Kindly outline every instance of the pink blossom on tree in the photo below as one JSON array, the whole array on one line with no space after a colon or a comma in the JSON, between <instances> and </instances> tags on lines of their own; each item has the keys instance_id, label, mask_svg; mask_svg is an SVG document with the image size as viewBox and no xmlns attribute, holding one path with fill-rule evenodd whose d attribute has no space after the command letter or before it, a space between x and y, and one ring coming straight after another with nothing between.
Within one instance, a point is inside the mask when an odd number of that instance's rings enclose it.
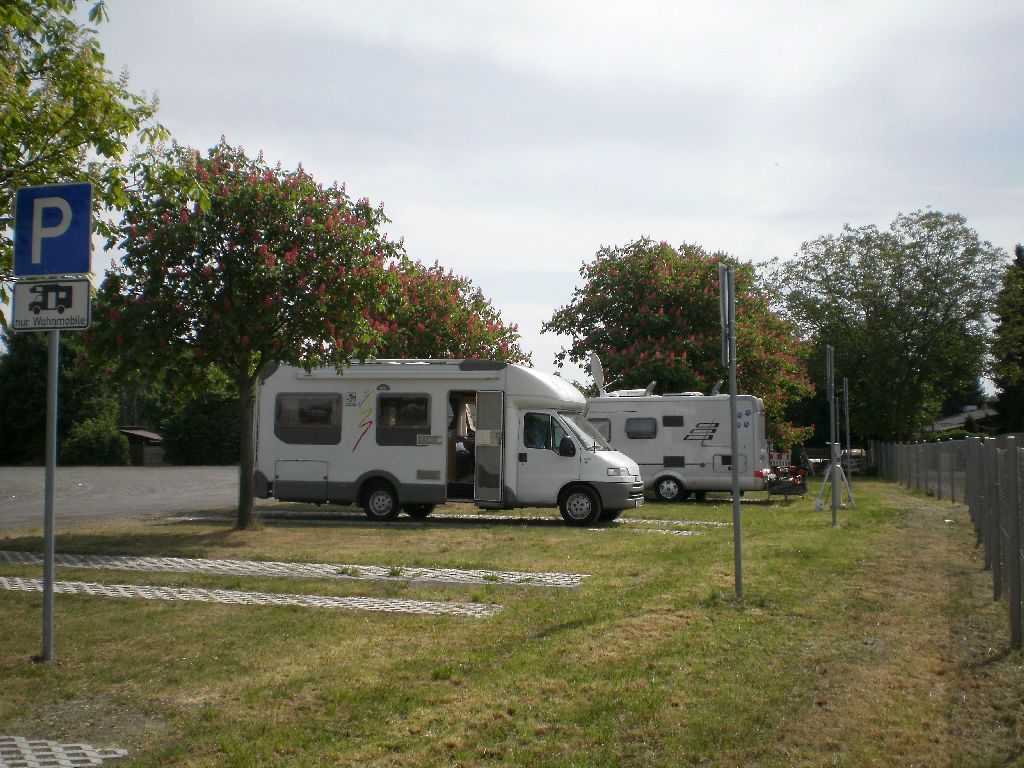
<instances>
[{"instance_id":1,"label":"pink blossom on tree","mask_svg":"<svg viewBox=\"0 0 1024 768\"><path fill-rule=\"evenodd\" d=\"M767 286L758 282L752 264L737 263L725 253L708 253L698 245L684 244L676 248L644 238L622 247L602 247L592 262L579 268L584 285L574 290L570 303L556 311L541 330L570 336L572 344L555 357L559 367L567 360L583 364L591 351L599 354L609 379L626 388L644 387L652 380L658 381L658 392L707 391L728 374L721 363L721 337L719 315L718 264L725 262L734 264L737 301L737 362L739 391L760 396L765 402L769 436L785 446L808 436L809 430L786 422L786 405L813 394L813 386L800 360L805 348L793 325L771 310Z\"/></svg>"},{"instance_id":2,"label":"pink blossom on tree","mask_svg":"<svg viewBox=\"0 0 1024 768\"><path fill-rule=\"evenodd\" d=\"M140 159L134 168L139 178L123 205L124 218L106 245L124 252L100 287L96 309L98 321L90 339L126 371L163 368L187 387L198 369L214 364L228 374L237 386L241 406L242 462L237 526L247 528L252 521L252 406L256 381L275 363L289 363L307 367L344 364L353 357L368 357L379 345L380 328L369 318L382 314L389 283L399 282L383 265L401 255L401 248L381 234L386 215L364 199L354 204L341 186L323 187L300 167L293 171L267 166L261 155L254 159L222 141L205 155L178 145Z\"/></svg>"}]
</instances>

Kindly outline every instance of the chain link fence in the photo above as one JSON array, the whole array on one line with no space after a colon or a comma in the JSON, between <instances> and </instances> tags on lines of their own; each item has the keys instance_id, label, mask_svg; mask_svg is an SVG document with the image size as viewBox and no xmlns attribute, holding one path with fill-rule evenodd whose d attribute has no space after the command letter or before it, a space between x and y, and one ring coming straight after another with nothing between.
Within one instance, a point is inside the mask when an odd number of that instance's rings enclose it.
<instances>
[{"instance_id":1,"label":"chain link fence","mask_svg":"<svg viewBox=\"0 0 1024 768\"><path fill-rule=\"evenodd\" d=\"M1024 542L1022 538L1024 509L1024 435L1006 435L992 438L971 438L933 443L899 444L875 444L873 448L880 476L936 497L967 505L979 542L984 548L985 569L992 572L993 598L1008 603L1012 646L1022 646L1022 564L1024 560Z\"/></svg>"}]
</instances>

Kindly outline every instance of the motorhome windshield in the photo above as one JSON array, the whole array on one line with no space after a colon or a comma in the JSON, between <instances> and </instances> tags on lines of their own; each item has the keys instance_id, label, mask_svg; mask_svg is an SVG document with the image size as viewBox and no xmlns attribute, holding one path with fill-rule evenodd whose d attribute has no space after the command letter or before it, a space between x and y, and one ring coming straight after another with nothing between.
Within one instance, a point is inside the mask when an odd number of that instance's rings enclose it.
<instances>
[{"instance_id":1,"label":"motorhome windshield","mask_svg":"<svg viewBox=\"0 0 1024 768\"><path fill-rule=\"evenodd\" d=\"M587 450L614 450L604 437L581 413L560 411L559 414Z\"/></svg>"}]
</instances>

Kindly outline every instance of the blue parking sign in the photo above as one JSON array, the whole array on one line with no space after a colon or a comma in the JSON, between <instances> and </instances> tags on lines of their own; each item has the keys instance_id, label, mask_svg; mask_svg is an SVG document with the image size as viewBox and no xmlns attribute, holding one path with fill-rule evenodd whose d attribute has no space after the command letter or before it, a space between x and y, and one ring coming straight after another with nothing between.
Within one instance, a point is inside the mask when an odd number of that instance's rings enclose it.
<instances>
[{"instance_id":1,"label":"blue parking sign","mask_svg":"<svg viewBox=\"0 0 1024 768\"><path fill-rule=\"evenodd\" d=\"M14 276L19 277L85 274L91 272L91 245L92 185L87 182L27 187L17 190L15 204Z\"/></svg>"}]
</instances>

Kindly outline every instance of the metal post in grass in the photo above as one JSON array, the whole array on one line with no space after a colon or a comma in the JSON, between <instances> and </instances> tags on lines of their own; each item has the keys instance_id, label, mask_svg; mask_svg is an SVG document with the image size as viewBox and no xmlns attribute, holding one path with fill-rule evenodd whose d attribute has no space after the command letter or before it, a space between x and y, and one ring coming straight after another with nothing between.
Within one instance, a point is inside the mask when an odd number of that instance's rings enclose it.
<instances>
[{"instance_id":1,"label":"metal post in grass","mask_svg":"<svg viewBox=\"0 0 1024 768\"><path fill-rule=\"evenodd\" d=\"M968 509L972 524L975 522L974 509L972 495L972 489L973 485L971 476L971 472L973 457L973 446L972 439L968 438L965 442L966 444L965 448L964 485L964 502Z\"/></svg>"},{"instance_id":2,"label":"metal post in grass","mask_svg":"<svg viewBox=\"0 0 1024 768\"><path fill-rule=\"evenodd\" d=\"M849 414L848 381L847 377L843 377L843 384L844 413L845 427L846 463L846 477L848 482L852 474L852 456Z\"/></svg>"},{"instance_id":3,"label":"metal post in grass","mask_svg":"<svg viewBox=\"0 0 1024 768\"><path fill-rule=\"evenodd\" d=\"M946 453L947 461L947 483L946 492L948 497L951 502L955 502L955 494L953 478L955 477L956 465L956 450L957 442L951 439L947 444L947 449Z\"/></svg>"},{"instance_id":4,"label":"metal post in grass","mask_svg":"<svg viewBox=\"0 0 1024 768\"><path fill-rule=\"evenodd\" d=\"M830 456L831 509L832 521L832 528L837 526L837 514L839 498L838 485L838 459L836 449L836 420L834 374L834 348L827 344L826 351L827 397L829 402L830 438L829 446Z\"/></svg>"},{"instance_id":5,"label":"metal post in grass","mask_svg":"<svg viewBox=\"0 0 1024 768\"><path fill-rule=\"evenodd\" d=\"M1024 461L1024 451L1020 447L1017 437L1010 437L1011 448L1007 450L1009 468L1007 501L1008 505L1008 513L1012 521L1011 528L1012 554L1010 558L1011 567L1009 574L1011 609L1011 635L1013 647L1020 648L1024 634L1024 585L1022 585L1022 574L1024 574L1024 545L1021 522L1022 510L1022 495L1021 486L1024 475L1021 468Z\"/></svg>"},{"instance_id":6,"label":"metal post in grass","mask_svg":"<svg viewBox=\"0 0 1024 768\"><path fill-rule=\"evenodd\" d=\"M921 465L921 453L918 449L918 443L912 442L910 446L911 465L910 470L910 484L906 486L912 490L921 487L921 473L919 469Z\"/></svg>"},{"instance_id":7,"label":"metal post in grass","mask_svg":"<svg viewBox=\"0 0 1024 768\"><path fill-rule=\"evenodd\" d=\"M723 335L722 353L723 363L729 368L729 386L731 418L731 453L730 460L732 484L735 581L735 590L737 598L742 598L742 556L738 450L738 402L737 397L734 270L732 265L719 264L720 313Z\"/></svg>"},{"instance_id":8,"label":"metal post in grass","mask_svg":"<svg viewBox=\"0 0 1024 768\"><path fill-rule=\"evenodd\" d=\"M983 507L985 516L984 526L985 532L985 568L990 571L994 570L995 557L994 552L996 537L997 505L996 460L994 438L983 438L984 450L983 449L985 500Z\"/></svg>"},{"instance_id":9,"label":"metal post in grass","mask_svg":"<svg viewBox=\"0 0 1024 768\"><path fill-rule=\"evenodd\" d=\"M976 542L980 544L982 531L981 518L981 464L980 459L981 443L980 438L970 436L969 440L965 484L966 488L965 492L968 502L971 518L976 534Z\"/></svg>"},{"instance_id":10,"label":"metal post in grass","mask_svg":"<svg viewBox=\"0 0 1024 768\"><path fill-rule=\"evenodd\" d=\"M919 466L918 489L926 493L928 486L928 446L926 442L920 440L919 445Z\"/></svg>"},{"instance_id":11,"label":"metal post in grass","mask_svg":"<svg viewBox=\"0 0 1024 768\"><path fill-rule=\"evenodd\" d=\"M41 661L52 661L54 656L54 577L55 543L54 500L57 450L57 436L60 336L60 330L47 330L48 342L47 393L45 422L46 426L45 442L46 464L44 479L44 545L43 612L43 643Z\"/></svg>"},{"instance_id":12,"label":"metal post in grass","mask_svg":"<svg viewBox=\"0 0 1024 768\"><path fill-rule=\"evenodd\" d=\"M1003 523L1004 521L1002 497L1002 452L996 439L991 437L990 452L992 487L990 511L991 561L993 584L993 600L1000 600L1002 596L1003 558L1003 546L1005 535Z\"/></svg>"},{"instance_id":13,"label":"metal post in grass","mask_svg":"<svg viewBox=\"0 0 1024 768\"><path fill-rule=\"evenodd\" d=\"M1003 494L1005 526L1006 530L1005 569L1006 584L1010 606L1011 642L1014 648L1021 647L1022 634L1021 575L1021 547L1019 509L1020 503L1020 479L1017 440L1014 436L1006 436L1001 438L1003 450L1004 482Z\"/></svg>"}]
</instances>

